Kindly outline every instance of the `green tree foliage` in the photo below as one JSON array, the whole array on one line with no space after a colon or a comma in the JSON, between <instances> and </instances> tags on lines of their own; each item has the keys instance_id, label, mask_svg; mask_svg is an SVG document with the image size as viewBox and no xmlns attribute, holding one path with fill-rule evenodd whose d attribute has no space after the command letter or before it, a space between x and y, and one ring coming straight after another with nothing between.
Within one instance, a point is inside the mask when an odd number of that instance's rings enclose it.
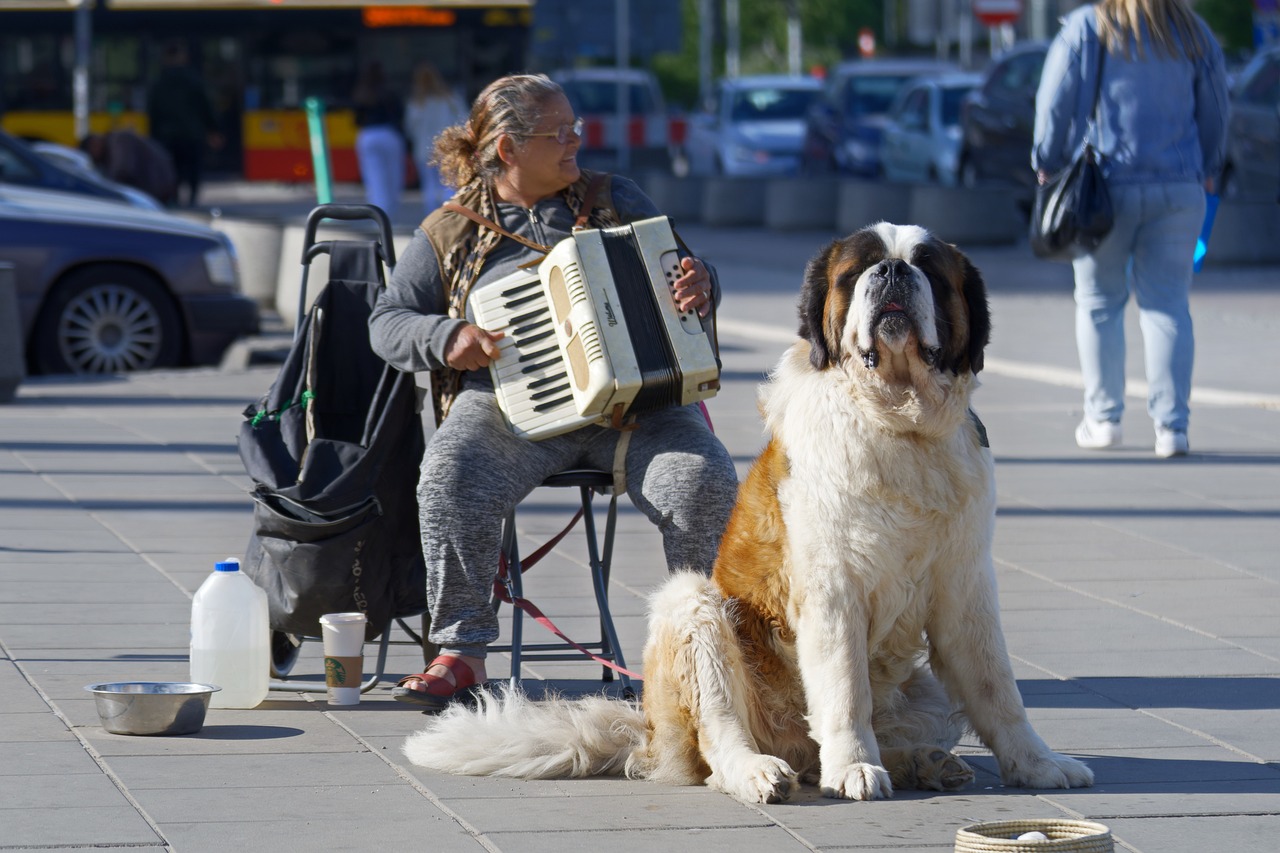
<instances>
[{"instance_id":1,"label":"green tree foliage","mask_svg":"<svg viewBox=\"0 0 1280 853\"><path fill-rule=\"evenodd\" d=\"M739 0L740 68L742 74L786 72L787 68L787 19L789 7L794 3L800 14L802 39L801 69L808 71L815 66L825 66L856 53L858 31L864 27L871 27L881 44L885 0ZM664 92L673 104L687 108L695 105L699 86L699 44L701 0L682 0L682 47L678 53L664 53L654 57L652 67L663 85ZM724 0L712 0L711 6L717 19L712 51L712 74L717 78L724 73L725 34L723 30Z\"/></svg>"},{"instance_id":2,"label":"green tree foliage","mask_svg":"<svg viewBox=\"0 0 1280 853\"><path fill-rule=\"evenodd\" d=\"M1195 9L1205 20L1218 37L1226 53L1239 53L1253 48L1253 16L1254 6L1251 0L1198 0L1194 5Z\"/></svg>"}]
</instances>

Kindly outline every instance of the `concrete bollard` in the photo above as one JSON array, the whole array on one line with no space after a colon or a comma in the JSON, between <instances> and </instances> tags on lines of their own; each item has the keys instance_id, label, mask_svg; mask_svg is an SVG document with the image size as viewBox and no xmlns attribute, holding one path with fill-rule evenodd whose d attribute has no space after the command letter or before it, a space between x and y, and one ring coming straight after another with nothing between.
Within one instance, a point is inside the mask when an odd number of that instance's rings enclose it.
<instances>
[{"instance_id":1,"label":"concrete bollard","mask_svg":"<svg viewBox=\"0 0 1280 853\"><path fill-rule=\"evenodd\" d=\"M838 186L836 229L841 234L851 233L869 225L882 221L898 224L908 224L910 211L910 187L885 182L858 180L843 180Z\"/></svg>"},{"instance_id":2,"label":"concrete bollard","mask_svg":"<svg viewBox=\"0 0 1280 853\"><path fill-rule=\"evenodd\" d=\"M24 333L18 307L17 283L14 265L0 262L0 403L8 403L16 398L18 388L25 375L25 358L23 350Z\"/></svg>"},{"instance_id":3,"label":"concrete bollard","mask_svg":"<svg viewBox=\"0 0 1280 853\"><path fill-rule=\"evenodd\" d=\"M941 239L960 246L993 245L1006 245L1015 243L1026 235L1026 222L1018 210L1011 190L1001 187L951 187L934 184L919 184L911 187L907 223L920 225Z\"/></svg>"},{"instance_id":4,"label":"concrete bollard","mask_svg":"<svg viewBox=\"0 0 1280 853\"><path fill-rule=\"evenodd\" d=\"M771 229L784 230L817 229L830 230L836 225L839 183L826 177L775 178L766 184L764 224Z\"/></svg>"},{"instance_id":5,"label":"concrete bollard","mask_svg":"<svg viewBox=\"0 0 1280 853\"><path fill-rule=\"evenodd\" d=\"M1270 199L1256 200L1222 199L1208 243L1204 264L1214 266L1261 264L1273 264L1280 261L1280 206Z\"/></svg>"},{"instance_id":6,"label":"concrete bollard","mask_svg":"<svg viewBox=\"0 0 1280 853\"><path fill-rule=\"evenodd\" d=\"M242 292L265 308L274 308L280 271L281 244L284 227L280 221L269 219L249 219L236 217L214 216L209 223L213 228L226 234L235 246L240 266Z\"/></svg>"},{"instance_id":7,"label":"concrete bollard","mask_svg":"<svg viewBox=\"0 0 1280 853\"><path fill-rule=\"evenodd\" d=\"M651 172L646 175L645 190L658 209L663 214L678 222L695 222L700 221L703 190L703 180L698 178L678 178L668 173Z\"/></svg>"},{"instance_id":8,"label":"concrete bollard","mask_svg":"<svg viewBox=\"0 0 1280 853\"><path fill-rule=\"evenodd\" d=\"M305 223L288 223L283 226L274 306L286 328L293 329L297 324L302 278L302 252L305 239ZM317 228L315 242L377 239L377 234L371 223L344 223L336 221L328 221ZM329 281L329 254L320 252L311 260L307 274L307 290L304 310L309 309L318 294Z\"/></svg>"},{"instance_id":9,"label":"concrete bollard","mask_svg":"<svg viewBox=\"0 0 1280 853\"><path fill-rule=\"evenodd\" d=\"M703 188L701 215L703 224L713 226L758 226L764 224L765 199L765 182L757 179L715 177L706 179Z\"/></svg>"}]
</instances>

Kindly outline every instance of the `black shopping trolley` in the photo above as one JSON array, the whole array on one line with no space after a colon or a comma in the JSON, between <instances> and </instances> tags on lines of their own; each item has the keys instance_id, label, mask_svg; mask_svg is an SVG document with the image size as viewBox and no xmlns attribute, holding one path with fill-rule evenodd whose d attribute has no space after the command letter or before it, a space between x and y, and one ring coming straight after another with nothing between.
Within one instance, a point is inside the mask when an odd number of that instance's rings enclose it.
<instances>
[{"instance_id":1,"label":"black shopping trolley","mask_svg":"<svg viewBox=\"0 0 1280 853\"><path fill-rule=\"evenodd\" d=\"M367 616L366 641L382 637L375 671L362 683L362 691L374 687L382 675L392 621L397 620L416 644L423 641L402 619L425 612L425 571L419 535L416 482L424 445L413 375L392 368L371 350L367 320L384 283L383 266L394 268L395 258L389 220L381 209L368 205L321 205L306 220L297 328L288 356L267 394L246 409L238 440L240 457L253 482L253 523L243 570L268 593L273 675L283 680L295 663L303 640L319 636L319 618L325 613L359 611ZM326 219L350 221L371 220L379 227L376 239L316 241L317 226ZM307 291L311 262L321 253L329 256L329 279L308 310ZM272 689L323 692L324 682L272 681Z\"/></svg>"}]
</instances>

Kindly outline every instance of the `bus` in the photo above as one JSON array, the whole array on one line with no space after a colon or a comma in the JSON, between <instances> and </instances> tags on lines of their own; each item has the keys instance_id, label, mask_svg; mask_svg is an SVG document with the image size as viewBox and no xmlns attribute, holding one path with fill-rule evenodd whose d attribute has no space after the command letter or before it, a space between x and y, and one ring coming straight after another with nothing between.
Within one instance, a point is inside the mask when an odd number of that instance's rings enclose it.
<instances>
[{"instance_id":1,"label":"bus","mask_svg":"<svg viewBox=\"0 0 1280 853\"><path fill-rule=\"evenodd\" d=\"M211 149L205 171L264 181L304 182L314 179L305 103L314 97L322 104L333 180L358 181L351 95L359 69L372 59L381 62L388 77L407 95L413 66L429 59L467 101L492 80L527 66L533 0L444 0L412 4L397 0L5 0L0 5L0 126L14 136L77 145L73 97L77 44L77 15L88 15L89 51L88 128L93 134L124 128L147 134L146 101L148 86L159 72L163 49L175 41L183 43L213 102L221 145Z\"/></svg>"}]
</instances>

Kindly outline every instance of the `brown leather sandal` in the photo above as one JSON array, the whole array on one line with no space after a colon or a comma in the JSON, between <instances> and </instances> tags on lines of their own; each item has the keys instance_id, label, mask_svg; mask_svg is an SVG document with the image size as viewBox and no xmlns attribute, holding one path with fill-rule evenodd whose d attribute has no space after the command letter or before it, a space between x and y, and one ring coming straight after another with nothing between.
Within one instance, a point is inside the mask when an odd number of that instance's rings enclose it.
<instances>
[{"instance_id":1,"label":"brown leather sandal","mask_svg":"<svg viewBox=\"0 0 1280 853\"><path fill-rule=\"evenodd\" d=\"M391 695L394 700L432 710L442 710L454 701L471 696L480 685L472 668L455 655L440 655L433 660L427 669L438 664L446 667L454 677L455 683L451 684L446 678L425 672L407 676L399 680ZM423 688L408 686L415 681L421 683Z\"/></svg>"}]
</instances>

